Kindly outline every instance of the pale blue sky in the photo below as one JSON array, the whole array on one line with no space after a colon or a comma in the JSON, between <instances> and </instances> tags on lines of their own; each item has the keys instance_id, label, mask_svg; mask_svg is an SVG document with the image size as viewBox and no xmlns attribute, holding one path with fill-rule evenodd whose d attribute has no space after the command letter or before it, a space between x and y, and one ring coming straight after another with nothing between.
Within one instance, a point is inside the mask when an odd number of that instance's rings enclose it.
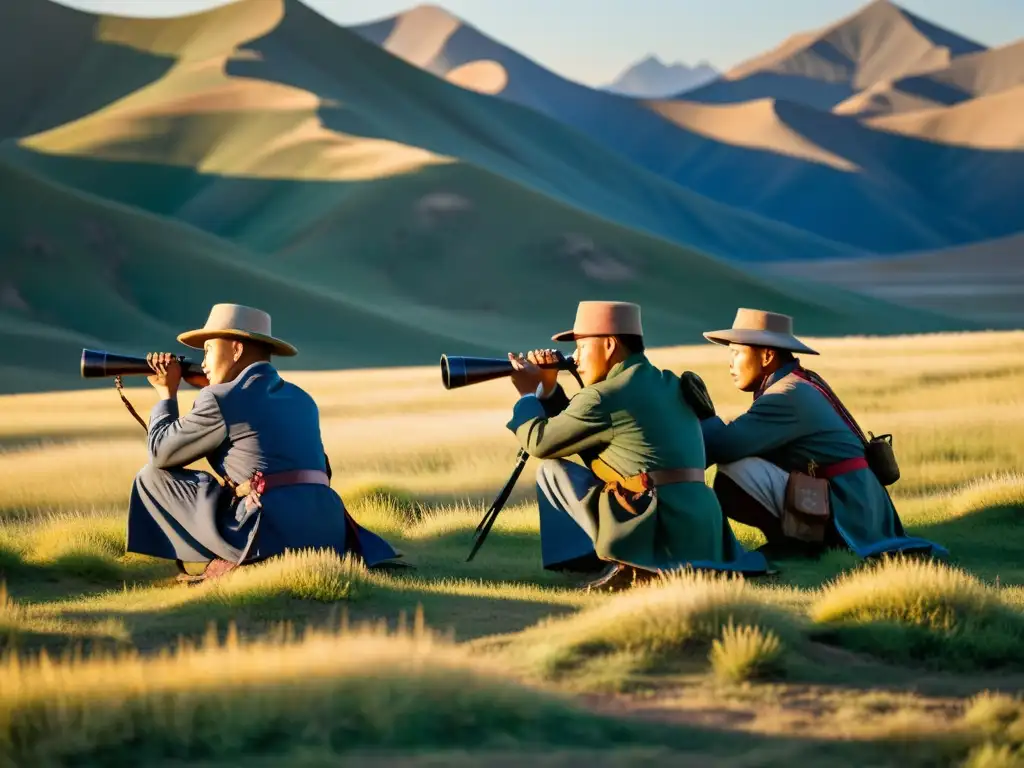
<instances>
[{"instance_id":1,"label":"pale blue sky","mask_svg":"<svg viewBox=\"0 0 1024 768\"><path fill-rule=\"evenodd\" d=\"M667 61L680 60L692 64L705 59L722 70L773 46L795 31L819 27L859 9L867 0L442 0L439 4L481 30L566 77L592 85L605 84L624 68L650 52ZM902 0L902 7L985 45L996 46L1024 37L1024 0ZM188 13L224 4L224 0L62 0L65 4L89 10L134 15L161 16ZM304 0L308 4L335 21L348 25L377 19L413 7L417 0Z\"/></svg>"}]
</instances>

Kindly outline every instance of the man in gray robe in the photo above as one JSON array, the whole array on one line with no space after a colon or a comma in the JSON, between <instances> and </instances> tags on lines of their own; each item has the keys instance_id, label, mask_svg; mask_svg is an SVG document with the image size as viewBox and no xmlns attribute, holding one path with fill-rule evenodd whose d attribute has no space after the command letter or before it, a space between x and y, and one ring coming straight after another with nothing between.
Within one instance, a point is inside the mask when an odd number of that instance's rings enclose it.
<instances>
[{"instance_id":1,"label":"man in gray robe","mask_svg":"<svg viewBox=\"0 0 1024 768\"><path fill-rule=\"evenodd\" d=\"M183 371L175 356L164 352L147 356L154 373L149 379L161 398L151 411L148 442L149 462L136 476L130 497L127 530L127 551L176 561L184 574L183 562L207 562L202 578L217 578L237 566L294 550L326 548L359 556L371 568L400 556L386 541L355 523L330 485L330 468L321 440L318 409L312 398L299 387L282 379L271 362L271 354L296 355L295 347L272 336L269 314L237 304L215 304L204 328L179 335L180 342L204 351L203 376L189 376L188 382L202 388L190 413L180 417L176 395ZM207 472L185 469L186 465L205 458L224 484Z\"/></svg>"}]
</instances>

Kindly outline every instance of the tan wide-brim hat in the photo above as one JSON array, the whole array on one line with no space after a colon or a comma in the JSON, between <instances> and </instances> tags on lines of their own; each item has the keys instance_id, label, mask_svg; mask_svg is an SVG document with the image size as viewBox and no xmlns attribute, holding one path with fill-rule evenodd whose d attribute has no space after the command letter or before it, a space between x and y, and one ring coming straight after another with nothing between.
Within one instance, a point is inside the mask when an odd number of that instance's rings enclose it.
<instances>
[{"instance_id":1,"label":"tan wide-brim hat","mask_svg":"<svg viewBox=\"0 0 1024 768\"><path fill-rule=\"evenodd\" d=\"M206 341L213 338L226 338L258 341L269 345L275 354L283 356L295 356L298 350L290 344L272 335L270 315L262 310L242 305L222 303L214 305L203 328L182 333L176 338L182 343L192 348L201 349Z\"/></svg>"},{"instance_id":2,"label":"tan wide-brim hat","mask_svg":"<svg viewBox=\"0 0 1024 768\"><path fill-rule=\"evenodd\" d=\"M573 328L552 336L552 341L571 341L581 337L594 336L629 335L643 336L641 321L640 306L634 303L609 301L580 301L578 306Z\"/></svg>"},{"instance_id":3,"label":"tan wide-brim hat","mask_svg":"<svg viewBox=\"0 0 1024 768\"><path fill-rule=\"evenodd\" d=\"M703 333L706 339L717 344L728 345L733 343L748 346L768 347L795 352L801 352L813 355L820 354L793 336L793 318L787 315L754 309L740 308L737 312L731 329Z\"/></svg>"}]
</instances>

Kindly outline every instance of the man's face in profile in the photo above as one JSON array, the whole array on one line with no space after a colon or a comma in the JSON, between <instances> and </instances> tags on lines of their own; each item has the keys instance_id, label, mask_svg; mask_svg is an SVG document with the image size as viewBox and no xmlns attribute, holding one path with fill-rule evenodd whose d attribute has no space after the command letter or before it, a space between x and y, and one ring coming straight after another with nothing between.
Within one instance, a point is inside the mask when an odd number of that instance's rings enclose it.
<instances>
[{"instance_id":1,"label":"man's face in profile","mask_svg":"<svg viewBox=\"0 0 1024 768\"><path fill-rule=\"evenodd\" d=\"M576 362L578 374L585 385L591 385L603 381L614 364L612 359L618 347L616 340L611 337L581 337L576 340L577 347L573 357Z\"/></svg>"},{"instance_id":2,"label":"man's face in profile","mask_svg":"<svg viewBox=\"0 0 1024 768\"><path fill-rule=\"evenodd\" d=\"M766 351L762 348L735 344L730 344L731 357L730 362L730 374L736 387L740 390L746 392L754 392L763 380L765 375Z\"/></svg>"},{"instance_id":3,"label":"man's face in profile","mask_svg":"<svg viewBox=\"0 0 1024 768\"><path fill-rule=\"evenodd\" d=\"M233 340L219 338L207 340L204 345L204 355L202 366L211 385L231 380L233 367L241 355L242 349L241 343Z\"/></svg>"}]
</instances>

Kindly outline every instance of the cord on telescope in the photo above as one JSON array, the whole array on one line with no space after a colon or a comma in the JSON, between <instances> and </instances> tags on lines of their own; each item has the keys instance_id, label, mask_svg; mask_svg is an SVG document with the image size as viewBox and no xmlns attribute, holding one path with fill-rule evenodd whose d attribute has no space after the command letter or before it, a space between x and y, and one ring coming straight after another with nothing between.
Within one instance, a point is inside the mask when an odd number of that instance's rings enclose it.
<instances>
[{"instance_id":1,"label":"cord on telescope","mask_svg":"<svg viewBox=\"0 0 1024 768\"><path fill-rule=\"evenodd\" d=\"M130 413L148 434L148 426L142 419L123 393L123 388L122 386L121 375L114 376L114 384L123 403Z\"/></svg>"}]
</instances>

